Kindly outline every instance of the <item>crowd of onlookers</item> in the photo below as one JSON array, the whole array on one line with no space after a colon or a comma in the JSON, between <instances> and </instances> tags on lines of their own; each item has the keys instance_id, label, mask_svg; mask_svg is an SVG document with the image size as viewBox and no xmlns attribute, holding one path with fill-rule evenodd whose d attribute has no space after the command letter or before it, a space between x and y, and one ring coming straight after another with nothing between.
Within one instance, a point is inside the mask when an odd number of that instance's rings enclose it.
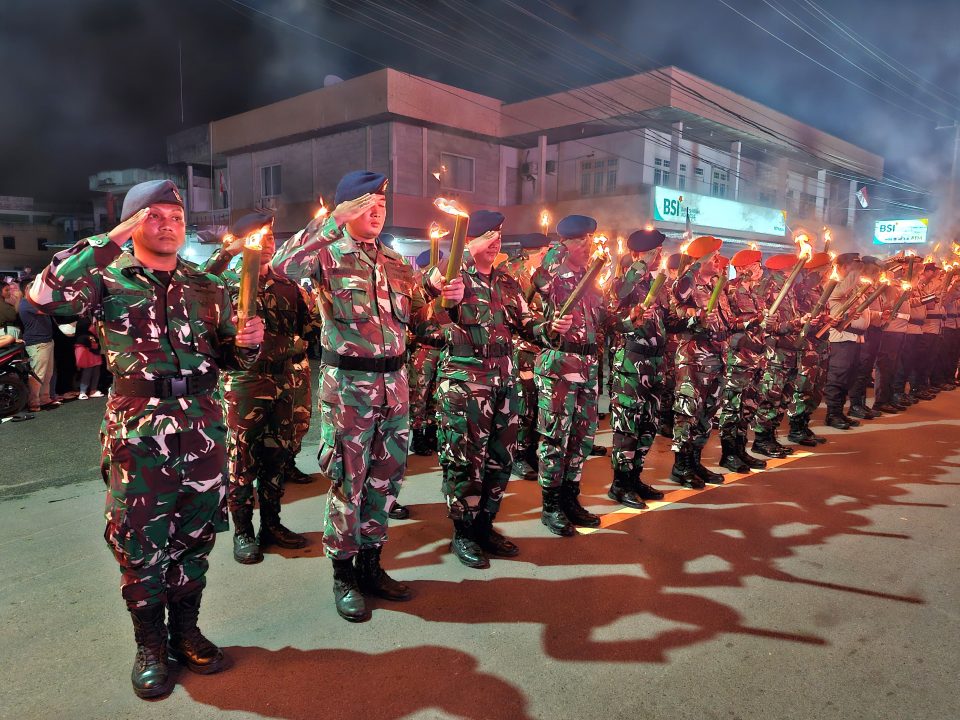
<instances>
[{"instance_id":1,"label":"crowd of onlookers","mask_svg":"<svg viewBox=\"0 0 960 720\"><path fill-rule=\"evenodd\" d=\"M109 373L105 370L94 323L90 318L72 317L53 317L42 313L24 297L33 279L2 278L0 286L0 352L12 346L22 346L28 355L31 369L36 378L29 379L29 395L26 409L29 413L58 408L66 400L102 397L110 382Z\"/></svg>"}]
</instances>

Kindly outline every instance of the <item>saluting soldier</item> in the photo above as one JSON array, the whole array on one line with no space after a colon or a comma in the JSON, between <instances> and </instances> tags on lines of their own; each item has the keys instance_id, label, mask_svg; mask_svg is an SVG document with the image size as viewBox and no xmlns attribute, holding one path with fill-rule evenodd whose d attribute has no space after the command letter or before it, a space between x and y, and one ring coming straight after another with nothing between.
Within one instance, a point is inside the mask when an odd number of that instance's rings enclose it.
<instances>
[{"instance_id":1,"label":"saluting soldier","mask_svg":"<svg viewBox=\"0 0 960 720\"><path fill-rule=\"evenodd\" d=\"M396 601L410 599L410 587L391 579L381 567L380 558L387 531L389 509L396 500L406 463L409 438L409 397L405 361L407 328L413 318L423 315L425 303L409 263L379 240L386 216L386 176L368 171L354 171L344 176L336 189L335 208L327 218L317 219L287 241L274 258L273 265L281 274L296 280L310 276L323 295L322 358L318 393L321 421L320 468L331 481L325 513L324 549L334 566L334 596L337 612L348 621L358 622L370 618L362 593ZM459 302L464 286L458 278L447 284L435 273L431 292Z\"/></svg>"},{"instance_id":2,"label":"saluting soldier","mask_svg":"<svg viewBox=\"0 0 960 720\"><path fill-rule=\"evenodd\" d=\"M513 360L513 333L533 342L544 336L543 321L536 322L517 282L494 263L501 246L501 228L505 217L498 212L479 210L470 215L467 231L467 248L460 273L464 284L463 301L448 310L451 322L442 325L445 342L439 363L437 395L439 410L440 463L443 470L442 491L455 529L451 549L462 564L475 568L489 568L488 556L507 557L518 555L519 549L492 527L511 473L516 445L520 396Z\"/></svg>"},{"instance_id":3,"label":"saluting soldier","mask_svg":"<svg viewBox=\"0 0 960 720\"><path fill-rule=\"evenodd\" d=\"M121 592L133 621L137 652L131 676L134 693L144 698L161 696L170 690L168 653L196 673L207 674L224 668L224 653L201 633L197 623L208 563L216 532L227 529L225 498L226 434L221 407L213 396L219 368L245 369L255 363L264 332L261 318L250 319L238 333L225 285L177 256L186 238L182 197L173 182L165 180L136 184L124 198L120 224L109 233L88 238L57 254L35 283L29 299L46 313L99 317L101 345L114 378L101 431L103 477L107 486L105 538L122 570ZM132 237L133 252L121 248Z\"/></svg>"},{"instance_id":4,"label":"saluting soldier","mask_svg":"<svg viewBox=\"0 0 960 720\"><path fill-rule=\"evenodd\" d=\"M622 337L613 359L611 393L611 427L613 432L612 461L614 478L607 496L628 507L641 509L646 507L645 500L659 500L664 497L662 492L644 483L641 479L645 459L657 434L660 405L661 369L666 340L666 323L670 318L667 294L662 287L648 309L643 311L642 304L654 282L651 268L658 268L665 235L652 229L635 231L627 239L630 263L622 276L615 279L611 292L610 324Z\"/></svg>"},{"instance_id":5,"label":"saluting soldier","mask_svg":"<svg viewBox=\"0 0 960 720\"><path fill-rule=\"evenodd\" d=\"M285 472L292 457L294 434L293 358L305 349L303 337L311 327L310 313L297 283L277 274L270 266L275 250L272 215L256 212L241 217L230 229L233 240L212 255L205 266L208 272L219 276L243 250L245 238L259 231L261 248L256 314L263 319L266 328L258 362L252 368L225 372L222 378L222 394L228 429L229 477L228 505L234 524L233 557L240 564L255 564L263 560L262 549L270 545L288 548L303 548L307 542L305 537L286 528L280 521L281 501L284 491ZM260 531L255 535L253 530L254 488L259 499ZM239 282L227 282L235 304L239 293Z\"/></svg>"}]
</instances>

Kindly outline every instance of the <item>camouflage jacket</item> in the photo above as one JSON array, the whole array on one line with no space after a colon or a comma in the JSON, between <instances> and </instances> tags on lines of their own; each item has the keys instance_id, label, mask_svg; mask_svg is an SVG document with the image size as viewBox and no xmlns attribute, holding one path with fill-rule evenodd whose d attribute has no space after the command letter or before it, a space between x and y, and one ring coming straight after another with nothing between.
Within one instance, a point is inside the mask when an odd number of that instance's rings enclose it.
<instances>
[{"instance_id":1,"label":"camouflage jacket","mask_svg":"<svg viewBox=\"0 0 960 720\"><path fill-rule=\"evenodd\" d=\"M548 338L549 345L538 355L535 365L535 373L548 377L564 378L573 382L587 382L597 378L599 350L586 354L567 352L560 349L562 344L597 345L598 334L606 318L602 291L595 285L587 290L579 302L569 310L573 322L570 330L565 333L562 339L552 335ZM543 303L545 317L551 319L557 314L580 280L586 274L587 268L575 269L566 260L566 248L561 245L549 250L542 266L535 271L533 278L535 293Z\"/></svg>"},{"instance_id":2,"label":"camouflage jacket","mask_svg":"<svg viewBox=\"0 0 960 720\"><path fill-rule=\"evenodd\" d=\"M630 319L630 312L641 304L645 298L653 281L653 276L647 272L647 264L638 260L627 268L622 277L614 279L610 294L608 320L612 331L622 334L624 341L649 347L651 353L662 355L666 342L666 319L669 308L663 304L665 294L662 287L652 306L656 311L655 316L648 320L641 319L634 321ZM617 354L618 359L622 354L622 348ZM615 358L615 365L619 364Z\"/></svg>"},{"instance_id":3,"label":"camouflage jacket","mask_svg":"<svg viewBox=\"0 0 960 720\"><path fill-rule=\"evenodd\" d=\"M461 273L465 288L463 301L448 311L452 322L442 326L446 343L441 355L438 377L490 385L513 377L512 336L516 334L531 342L541 338L545 341L545 321L536 319L529 309L519 284L500 268L493 268L489 277L481 274L467 251L464 257ZM481 357L484 351L503 351L496 357Z\"/></svg>"},{"instance_id":4,"label":"camouflage jacket","mask_svg":"<svg viewBox=\"0 0 960 720\"><path fill-rule=\"evenodd\" d=\"M410 323L425 316L426 306L423 291L415 279L413 269L400 255L377 240L367 248L356 242L331 216L317 232L300 231L279 247L271 265L281 275L296 281L310 277L321 295L320 309L324 321L319 338L325 352L360 358L391 358L405 356L407 330ZM324 364L320 384L320 400L361 407L390 403L407 393L405 369L384 373L346 369Z\"/></svg>"},{"instance_id":5,"label":"camouflage jacket","mask_svg":"<svg viewBox=\"0 0 960 720\"><path fill-rule=\"evenodd\" d=\"M760 327L760 322L763 318L764 305L757 296L755 287L748 287L734 279L726 291L731 314L731 335L728 346L728 361L749 367L756 366L759 362L764 350L763 334Z\"/></svg>"},{"instance_id":6,"label":"camouflage jacket","mask_svg":"<svg viewBox=\"0 0 960 720\"><path fill-rule=\"evenodd\" d=\"M228 291L219 280L180 258L166 289L166 305L159 302L164 293L154 272L144 267L130 251L124 251L105 234L85 239L57 254L33 286L37 305L45 312L61 315L90 314L98 319L100 342L110 372L116 377L151 380L163 377L198 375L225 369L250 367L257 359L257 349L237 348L232 341L236 333ZM222 422L221 407L210 393L164 399L122 396L110 392L102 432L109 438L143 437L180 432Z\"/></svg>"},{"instance_id":7,"label":"camouflage jacket","mask_svg":"<svg viewBox=\"0 0 960 720\"><path fill-rule=\"evenodd\" d=\"M500 266L502 270L518 283L523 297L533 311L541 310L541 304L538 299L534 298L534 287L532 277L533 273L524 254L522 254L507 261ZM514 344L518 353L527 355L519 355L520 364L529 366L533 361L534 356L540 352L541 347L538 343L533 343L519 335L514 335Z\"/></svg>"}]
</instances>

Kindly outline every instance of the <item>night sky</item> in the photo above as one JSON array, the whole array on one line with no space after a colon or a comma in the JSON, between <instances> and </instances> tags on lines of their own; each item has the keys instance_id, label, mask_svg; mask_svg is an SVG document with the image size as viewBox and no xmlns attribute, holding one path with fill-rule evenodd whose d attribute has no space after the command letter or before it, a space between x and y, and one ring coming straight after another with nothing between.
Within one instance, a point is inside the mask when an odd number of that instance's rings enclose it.
<instances>
[{"instance_id":1,"label":"night sky","mask_svg":"<svg viewBox=\"0 0 960 720\"><path fill-rule=\"evenodd\" d=\"M960 46L951 35L960 24L960 4L953 0L926 0L919 4L891 0L691 0L682 3L620 0L397 0L390 2L345 0L1 0L0 5L0 194L33 195L46 200L76 200L88 197L86 176L99 170L148 165L164 161L164 135L319 87L328 73L348 78L386 65L506 100L516 100L673 64L884 156L891 176L943 193L953 151L953 131L933 131L936 124L951 124L960 113ZM183 67L183 124L178 66L181 46ZM936 195L913 197L932 210ZM751 21L795 46L787 47ZM792 23L808 28L823 44ZM818 10L832 14L833 25Z\"/></svg>"}]
</instances>

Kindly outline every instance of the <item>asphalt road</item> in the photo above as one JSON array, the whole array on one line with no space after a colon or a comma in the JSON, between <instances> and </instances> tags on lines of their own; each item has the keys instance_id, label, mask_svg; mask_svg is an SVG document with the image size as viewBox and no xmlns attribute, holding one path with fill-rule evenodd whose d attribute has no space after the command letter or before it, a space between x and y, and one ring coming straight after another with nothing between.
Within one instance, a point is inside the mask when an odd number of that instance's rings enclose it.
<instances>
[{"instance_id":1,"label":"asphalt road","mask_svg":"<svg viewBox=\"0 0 960 720\"><path fill-rule=\"evenodd\" d=\"M604 496L611 473L607 457L588 460L584 483L587 505L605 514L603 529L570 539L552 537L538 522L539 498L534 484L512 481L498 526L522 546L518 559L494 561L490 571L470 571L451 558L435 458L412 458L402 499L413 507L412 519L392 525L384 563L398 579L411 582L417 597L405 604L376 603L371 622L352 626L337 617L332 605L330 564L320 552L324 483L289 488L283 519L312 540L305 550L269 553L262 564L243 568L231 559L229 535L222 535L212 556L201 626L233 659L230 671L208 678L180 672L175 692L163 701L143 702L131 695L128 678L134 652L131 629L118 592L118 572L102 539L103 488L97 472L97 426L103 401L77 402L29 422L0 425L4 499L0 511L0 718L323 718L381 720L404 718L698 718L960 718L955 662L960 641L960 559L956 510L960 496L960 391L849 432L825 431L831 442L813 453L703 492L687 492L662 481L671 463L665 441L658 440L647 475L671 493L664 505L640 514L622 512ZM299 463L306 472L317 468L307 450Z\"/></svg>"}]
</instances>

